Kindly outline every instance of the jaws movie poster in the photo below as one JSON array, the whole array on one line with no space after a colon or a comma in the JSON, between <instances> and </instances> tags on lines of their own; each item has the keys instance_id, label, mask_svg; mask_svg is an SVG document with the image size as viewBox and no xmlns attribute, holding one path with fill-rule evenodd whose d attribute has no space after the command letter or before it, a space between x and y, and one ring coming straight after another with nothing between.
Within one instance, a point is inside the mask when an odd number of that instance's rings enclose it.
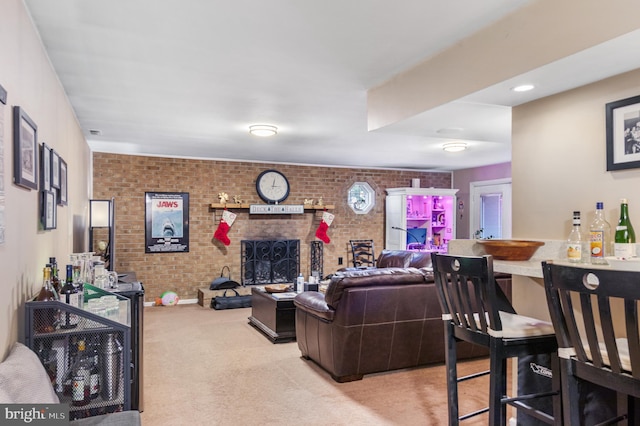
<instances>
[{"instance_id":1,"label":"jaws movie poster","mask_svg":"<svg viewBox=\"0 0 640 426\"><path fill-rule=\"evenodd\" d=\"M189 252L189 193L145 192L146 205L145 238L145 253L184 252Z\"/></svg>"}]
</instances>

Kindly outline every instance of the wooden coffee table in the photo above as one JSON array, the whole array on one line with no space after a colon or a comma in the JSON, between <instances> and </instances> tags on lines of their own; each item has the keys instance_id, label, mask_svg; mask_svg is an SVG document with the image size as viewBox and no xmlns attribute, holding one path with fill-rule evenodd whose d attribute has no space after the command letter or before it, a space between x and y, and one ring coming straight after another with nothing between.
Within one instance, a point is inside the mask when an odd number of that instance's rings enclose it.
<instances>
[{"instance_id":1,"label":"wooden coffee table","mask_svg":"<svg viewBox=\"0 0 640 426\"><path fill-rule=\"evenodd\" d=\"M295 340L296 336L295 331L295 306L293 300L296 294L295 292L283 293L275 293L271 294L259 287L253 287L251 292L252 314L248 319L250 324L259 330L274 343L280 343Z\"/></svg>"}]
</instances>

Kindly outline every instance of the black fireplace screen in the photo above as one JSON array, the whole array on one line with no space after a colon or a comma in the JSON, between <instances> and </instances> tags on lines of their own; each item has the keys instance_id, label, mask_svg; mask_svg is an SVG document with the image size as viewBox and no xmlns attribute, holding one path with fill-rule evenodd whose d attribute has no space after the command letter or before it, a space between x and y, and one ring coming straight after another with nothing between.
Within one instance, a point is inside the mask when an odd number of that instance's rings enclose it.
<instances>
[{"instance_id":1,"label":"black fireplace screen","mask_svg":"<svg viewBox=\"0 0 640 426\"><path fill-rule=\"evenodd\" d=\"M242 284L245 285L278 283L291 283L295 281L300 269L299 257L300 251L300 244L299 240L241 240L241 254Z\"/></svg>"}]
</instances>

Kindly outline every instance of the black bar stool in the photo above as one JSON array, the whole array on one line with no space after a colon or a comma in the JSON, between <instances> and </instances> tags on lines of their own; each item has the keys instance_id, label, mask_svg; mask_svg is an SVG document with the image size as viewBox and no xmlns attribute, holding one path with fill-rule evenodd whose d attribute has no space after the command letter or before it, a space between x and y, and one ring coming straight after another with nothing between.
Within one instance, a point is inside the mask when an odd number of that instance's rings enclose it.
<instances>
[{"instance_id":1,"label":"black bar stool","mask_svg":"<svg viewBox=\"0 0 640 426\"><path fill-rule=\"evenodd\" d=\"M560 381L556 374L553 375L553 390L524 395L507 396L507 359L538 354L553 354L552 361L557 372L557 342L551 323L519 315L515 311L495 281L493 270L493 260L491 256L458 256L433 253L432 260L436 286L442 310L445 330L445 352L447 375L449 425L457 425L460 421L489 411L489 425L506 425L506 406L510 405L527 414L547 424L554 424L554 418L560 419L561 401L559 394ZM460 416L458 408L458 383L490 374L489 406L471 413ZM456 345L460 340L487 347L490 353L490 370L463 377L457 377ZM529 405L527 401L543 397L553 397L553 416Z\"/></svg>"},{"instance_id":2,"label":"black bar stool","mask_svg":"<svg viewBox=\"0 0 640 426\"><path fill-rule=\"evenodd\" d=\"M551 262L543 262L544 284L551 317L557 334L561 373L564 423L568 425L602 424L613 424L626 420L628 425L637 425L639 420L635 412L634 398L640 398L640 332L638 302L640 298L640 272L624 271L556 265ZM613 407L601 406L585 410L581 402L589 399L582 395L585 381L617 392L618 401L613 401Z\"/></svg>"}]
</instances>

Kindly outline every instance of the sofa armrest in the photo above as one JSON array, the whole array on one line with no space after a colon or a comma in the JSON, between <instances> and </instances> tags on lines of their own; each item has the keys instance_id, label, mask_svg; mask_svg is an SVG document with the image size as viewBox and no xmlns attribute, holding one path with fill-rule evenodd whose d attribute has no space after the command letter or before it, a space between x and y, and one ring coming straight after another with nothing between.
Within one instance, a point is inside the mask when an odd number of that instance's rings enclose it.
<instances>
[{"instance_id":1,"label":"sofa armrest","mask_svg":"<svg viewBox=\"0 0 640 426\"><path fill-rule=\"evenodd\" d=\"M309 291L311 292L304 292L297 295L294 299L294 303L297 309L303 310L312 315L329 322L333 321L335 312L325 301L325 297L322 293Z\"/></svg>"}]
</instances>

